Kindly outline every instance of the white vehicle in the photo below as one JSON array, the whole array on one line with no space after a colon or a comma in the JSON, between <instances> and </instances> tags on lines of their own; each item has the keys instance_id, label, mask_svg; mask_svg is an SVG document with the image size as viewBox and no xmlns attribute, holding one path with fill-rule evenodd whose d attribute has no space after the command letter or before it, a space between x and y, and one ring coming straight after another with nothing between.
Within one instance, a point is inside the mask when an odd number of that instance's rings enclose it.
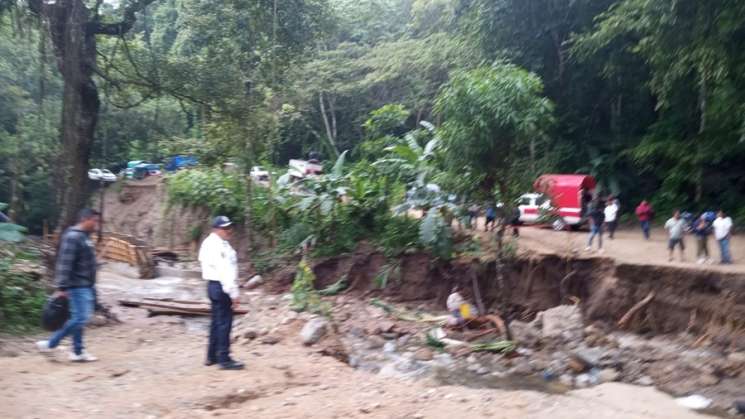
<instances>
[{"instance_id":1,"label":"white vehicle","mask_svg":"<svg viewBox=\"0 0 745 419\"><path fill-rule=\"evenodd\" d=\"M303 179L307 177L314 177L323 174L323 167L315 160L305 160L291 159L289 162L289 168L288 173L293 180Z\"/></svg>"},{"instance_id":2,"label":"white vehicle","mask_svg":"<svg viewBox=\"0 0 745 419\"><path fill-rule=\"evenodd\" d=\"M538 193L525 193L517 200L517 207L520 213L519 218L520 223L530 224L539 222L541 216L551 210L551 202L545 195Z\"/></svg>"},{"instance_id":3,"label":"white vehicle","mask_svg":"<svg viewBox=\"0 0 745 419\"><path fill-rule=\"evenodd\" d=\"M268 184L270 180L270 173L266 169L261 166L253 166L250 171L250 176L253 181L259 184Z\"/></svg>"},{"instance_id":4,"label":"white vehicle","mask_svg":"<svg viewBox=\"0 0 745 419\"><path fill-rule=\"evenodd\" d=\"M107 169L101 169L93 168L88 171L88 175L89 179L107 182L114 182L118 179L112 172Z\"/></svg>"}]
</instances>

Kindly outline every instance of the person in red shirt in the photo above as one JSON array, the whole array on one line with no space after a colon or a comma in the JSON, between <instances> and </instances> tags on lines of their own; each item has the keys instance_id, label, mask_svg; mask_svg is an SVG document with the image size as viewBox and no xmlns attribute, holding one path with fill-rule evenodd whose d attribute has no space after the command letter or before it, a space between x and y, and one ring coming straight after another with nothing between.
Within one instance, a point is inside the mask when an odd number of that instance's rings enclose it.
<instances>
[{"instance_id":1,"label":"person in red shirt","mask_svg":"<svg viewBox=\"0 0 745 419\"><path fill-rule=\"evenodd\" d=\"M645 200L643 200L636 209L635 212L640 223L645 238L647 241L650 237L650 223L654 215L654 211L651 205Z\"/></svg>"}]
</instances>

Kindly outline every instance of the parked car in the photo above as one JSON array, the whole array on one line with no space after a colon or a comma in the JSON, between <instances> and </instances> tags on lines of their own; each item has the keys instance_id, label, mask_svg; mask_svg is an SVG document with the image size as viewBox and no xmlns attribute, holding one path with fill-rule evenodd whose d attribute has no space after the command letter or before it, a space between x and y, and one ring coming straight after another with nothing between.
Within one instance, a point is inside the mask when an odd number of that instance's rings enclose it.
<instances>
[{"instance_id":1,"label":"parked car","mask_svg":"<svg viewBox=\"0 0 745 419\"><path fill-rule=\"evenodd\" d=\"M162 168L160 164L144 163L140 166L144 166L148 176L160 176L162 173Z\"/></svg>"},{"instance_id":2,"label":"parked car","mask_svg":"<svg viewBox=\"0 0 745 419\"><path fill-rule=\"evenodd\" d=\"M303 179L307 177L316 177L323 174L323 166L316 160L307 160L291 159L289 162L289 168L288 173L293 180Z\"/></svg>"},{"instance_id":3,"label":"parked car","mask_svg":"<svg viewBox=\"0 0 745 419\"><path fill-rule=\"evenodd\" d=\"M540 222L544 214L551 212L551 202L545 194L537 193L525 193L517 200L517 208L519 212L519 223L528 224Z\"/></svg>"},{"instance_id":4,"label":"parked car","mask_svg":"<svg viewBox=\"0 0 745 419\"><path fill-rule=\"evenodd\" d=\"M268 184L270 180L270 174L266 169L261 166L253 166L250 171L250 176L253 181L259 184Z\"/></svg>"},{"instance_id":5,"label":"parked car","mask_svg":"<svg viewBox=\"0 0 745 419\"><path fill-rule=\"evenodd\" d=\"M88 175L89 179L107 182L114 182L118 179L112 172L107 169L103 169L93 168L88 171Z\"/></svg>"},{"instance_id":6,"label":"parked car","mask_svg":"<svg viewBox=\"0 0 745 419\"><path fill-rule=\"evenodd\" d=\"M198 160L195 156L181 155L173 156L164 167L166 171L175 171L198 165Z\"/></svg>"}]
</instances>

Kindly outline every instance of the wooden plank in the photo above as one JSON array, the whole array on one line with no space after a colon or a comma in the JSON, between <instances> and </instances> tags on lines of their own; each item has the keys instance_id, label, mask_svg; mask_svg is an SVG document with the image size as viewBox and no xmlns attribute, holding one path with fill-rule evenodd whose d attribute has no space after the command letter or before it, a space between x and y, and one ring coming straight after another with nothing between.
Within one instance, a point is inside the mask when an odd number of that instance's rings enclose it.
<instances>
[{"instance_id":1,"label":"wooden plank","mask_svg":"<svg viewBox=\"0 0 745 419\"><path fill-rule=\"evenodd\" d=\"M206 304L186 304L171 302L159 301L161 302L138 300L119 300L119 304L124 306L141 308L159 312L171 314L205 315L211 314L211 307ZM242 308L232 310L234 314L247 314L249 310Z\"/></svg>"},{"instance_id":2,"label":"wooden plank","mask_svg":"<svg viewBox=\"0 0 745 419\"><path fill-rule=\"evenodd\" d=\"M195 305L204 304L210 304L210 302L205 300L201 301L189 300L182 300L170 298L160 298L150 297L146 297L142 300L157 302L160 302L184 304L197 304Z\"/></svg>"}]
</instances>

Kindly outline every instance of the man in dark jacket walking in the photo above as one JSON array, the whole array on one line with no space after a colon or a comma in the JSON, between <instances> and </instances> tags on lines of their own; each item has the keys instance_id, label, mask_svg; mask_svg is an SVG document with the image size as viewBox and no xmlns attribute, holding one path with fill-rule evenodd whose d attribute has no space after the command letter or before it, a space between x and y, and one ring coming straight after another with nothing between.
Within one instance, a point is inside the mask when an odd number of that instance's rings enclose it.
<instances>
[{"instance_id":1,"label":"man in dark jacket walking","mask_svg":"<svg viewBox=\"0 0 745 419\"><path fill-rule=\"evenodd\" d=\"M40 341L36 343L38 349L46 354L59 345L60 341L68 335L72 335L73 345L73 351L68 358L72 361L79 362L86 362L97 361L96 357L85 351L83 343L83 329L93 313L95 300L93 287L96 279L96 261L94 245L90 238L90 234L97 230L100 220L100 215L97 211L90 209L84 209L79 213L78 224L67 229L60 238L60 243L55 270L55 284L57 288L55 296L63 295L69 299L70 313L70 318L63 327L52 335L49 340Z\"/></svg>"},{"instance_id":2,"label":"man in dark jacket walking","mask_svg":"<svg viewBox=\"0 0 745 419\"><path fill-rule=\"evenodd\" d=\"M598 236L598 251L602 253L602 244L603 226L605 219L604 205L602 200L598 199L594 201L594 202L589 211L590 233L587 244L586 251L591 251L594 237Z\"/></svg>"}]
</instances>

